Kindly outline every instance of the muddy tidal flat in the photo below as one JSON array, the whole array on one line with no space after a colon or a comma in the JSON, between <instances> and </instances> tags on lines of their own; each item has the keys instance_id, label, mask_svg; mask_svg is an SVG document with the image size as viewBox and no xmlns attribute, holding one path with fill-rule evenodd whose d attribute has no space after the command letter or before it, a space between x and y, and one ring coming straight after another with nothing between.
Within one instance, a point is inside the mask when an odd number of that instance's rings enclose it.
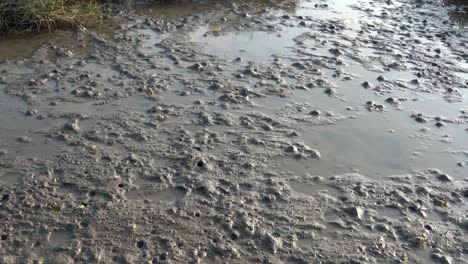
<instances>
[{"instance_id":1,"label":"muddy tidal flat","mask_svg":"<svg viewBox=\"0 0 468 264\"><path fill-rule=\"evenodd\" d=\"M99 26L43 33L0 36L0 263L350 263L434 263L449 264L468 263L468 5L467 1L407 0L326 0L268 1L183 1L174 3L115 5L106 6L107 16Z\"/></svg>"}]
</instances>

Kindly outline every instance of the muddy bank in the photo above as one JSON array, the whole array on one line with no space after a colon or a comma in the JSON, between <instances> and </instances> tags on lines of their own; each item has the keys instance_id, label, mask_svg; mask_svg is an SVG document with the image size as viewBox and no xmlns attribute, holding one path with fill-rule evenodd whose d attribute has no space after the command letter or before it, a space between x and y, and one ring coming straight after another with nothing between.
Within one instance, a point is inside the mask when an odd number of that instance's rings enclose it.
<instances>
[{"instance_id":1,"label":"muddy bank","mask_svg":"<svg viewBox=\"0 0 468 264\"><path fill-rule=\"evenodd\" d=\"M431 1L416 3L409 1L348 1L247 2L171 5L116 7L125 10L106 30L84 29L55 33L66 37L31 45L31 51L10 56L13 40L1 40L0 89L0 175L1 263L187 263L467 263L467 123L466 93L467 83L467 33L464 24L450 18L451 12L462 8Z\"/></svg>"}]
</instances>

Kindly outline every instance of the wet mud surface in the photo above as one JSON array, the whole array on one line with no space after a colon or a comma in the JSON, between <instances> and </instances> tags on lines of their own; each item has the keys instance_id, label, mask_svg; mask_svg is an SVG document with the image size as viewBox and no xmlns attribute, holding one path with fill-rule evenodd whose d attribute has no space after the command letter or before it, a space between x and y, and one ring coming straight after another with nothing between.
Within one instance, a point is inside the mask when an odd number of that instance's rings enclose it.
<instances>
[{"instance_id":1,"label":"wet mud surface","mask_svg":"<svg viewBox=\"0 0 468 264\"><path fill-rule=\"evenodd\" d=\"M256 1L187 3L112 7L118 21L101 27L0 40L0 263L468 263L468 107L466 103L468 72L466 13L462 1Z\"/></svg>"}]
</instances>

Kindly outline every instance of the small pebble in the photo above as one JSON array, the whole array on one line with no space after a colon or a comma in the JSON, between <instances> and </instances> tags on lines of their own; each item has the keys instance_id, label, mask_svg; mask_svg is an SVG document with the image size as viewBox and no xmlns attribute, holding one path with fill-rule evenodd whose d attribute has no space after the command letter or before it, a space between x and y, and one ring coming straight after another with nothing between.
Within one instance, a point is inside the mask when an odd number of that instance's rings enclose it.
<instances>
[{"instance_id":1,"label":"small pebble","mask_svg":"<svg viewBox=\"0 0 468 264\"><path fill-rule=\"evenodd\" d=\"M298 152L298 148L296 146L292 145L288 146L285 150L285 151L290 153L294 153Z\"/></svg>"},{"instance_id":2,"label":"small pebble","mask_svg":"<svg viewBox=\"0 0 468 264\"><path fill-rule=\"evenodd\" d=\"M315 109L313 110L308 114L315 116L319 116L320 115L320 111Z\"/></svg>"},{"instance_id":3,"label":"small pebble","mask_svg":"<svg viewBox=\"0 0 468 264\"><path fill-rule=\"evenodd\" d=\"M435 125L437 127L443 127L445 124L444 123L439 121L440 122L436 122Z\"/></svg>"},{"instance_id":4,"label":"small pebble","mask_svg":"<svg viewBox=\"0 0 468 264\"><path fill-rule=\"evenodd\" d=\"M35 109L29 109L24 113L28 116L32 116L36 114L37 114L37 110Z\"/></svg>"},{"instance_id":5,"label":"small pebble","mask_svg":"<svg viewBox=\"0 0 468 264\"><path fill-rule=\"evenodd\" d=\"M421 116L417 116L416 115L415 120L420 123L424 123L428 121L423 117Z\"/></svg>"},{"instance_id":6,"label":"small pebble","mask_svg":"<svg viewBox=\"0 0 468 264\"><path fill-rule=\"evenodd\" d=\"M325 93L329 95L334 95L336 92L336 90L331 88L327 88L326 90L325 88Z\"/></svg>"},{"instance_id":7,"label":"small pebble","mask_svg":"<svg viewBox=\"0 0 468 264\"><path fill-rule=\"evenodd\" d=\"M367 89L371 87L371 84L367 81L366 81L361 84L364 88L366 88Z\"/></svg>"},{"instance_id":8,"label":"small pebble","mask_svg":"<svg viewBox=\"0 0 468 264\"><path fill-rule=\"evenodd\" d=\"M439 174L437 177L438 180L445 182L451 182L453 181L451 177L449 175L445 174Z\"/></svg>"}]
</instances>

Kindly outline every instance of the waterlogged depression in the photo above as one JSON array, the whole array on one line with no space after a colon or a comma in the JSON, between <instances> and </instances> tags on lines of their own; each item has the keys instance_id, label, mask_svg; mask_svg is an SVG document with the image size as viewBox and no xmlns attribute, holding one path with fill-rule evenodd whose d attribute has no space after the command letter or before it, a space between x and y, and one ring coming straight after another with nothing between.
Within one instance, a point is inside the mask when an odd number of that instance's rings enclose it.
<instances>
[{"instance_id":1,"label":"waterlogged depression","mask_svg":"<svg viewBox=\"0 0 468 264\"><path fill-rule=\"evenodd\" d=\"M30 261L65 263L133 263L142 262L255 263L466 263L468 135L466 98L467 78L467 33L463 3L448 1L281 1L191 2L109 7L117 18L99 27L31 36L0 39L0 175L1 263L20 263Z\"/></svg>"},{"instance_id":2,"label":"waterlogged depression","mask_svg":"<svg viewBox=\"0 0 468 264\"><path fill-rule=\"evenodd\" d=\"M415 169L432 167L442 169L452 174L463 176L467 168L456 165L464 162L466 154L457 147L449 146L446 141L453 142L451 134L461 142L466 142L466 132L463 126L451 126L442 130L429 126L423 126L409 122L408 116L415 111L424 111L431 115L457 115L464 106L463 102L448 102L439 96L433 96L414 92L417 87L411 82L418 78L409 64L405 70L394 69L386 70L375 68L367 69L357 62L385 56L390 51L378 46L367 43L361 45L351 50L352 58L343 58L343 67L323 69L316 74L336 80L335 85L339 88L337 96L319 99L321 91L296 91L287 98L265 98L253 99L252 102L268 111L274 111L278 105L296 104L300 103L336 112L353 120L340 125L317 127L305 127L302 140L325 151L328 162L323 160L315 164L303 165L309 170L301 170L300 173L311 172L315 174L328 176L351 171L356 171L371 175L384 175L409 172ZM145 29L139 33L148 36L143 43L143 51L152 54L166 52L160 49L158 43L170 40L190 43L198 48L204 53L229 62L241 58L247 62L267 63L282 59L282 63L289 64L304 57L304 53L313 58L334 58L328 50L334 46L324 44L315 40L305 43L298 48L296 38L309 33L312 26L290 23L286 23L286 28L279 31L272 31L265 27L229 30L230 23L214 21L207 26L198 27L193 30L182 30L165 34ZM306 22L311 16L315 20L338 20L347 27L344 31L345 38L354 37L359 27L360 17L371 21L362 10L374 13L383 10L389 10L402 5L397 3L383 8L377 4L350 0L321 4L310 1L299 2L292 7L286 8L286 13L302 17ZM383 76L386 81L394 81L398 86L398 94L405 98L406 105L379 113L368 113L364 103L370 100L379 100L386 99L384 94L363 91L362 83L367 82L379 83L378 76ZM142 14L158 17L166 13L164 8L158 12L158 7ZM295 161L286 160L280 164L284 168L298 168ZM335 76L340 71L354 78L343 80ZM168 5L171 16L176 16L177 6ZM403 45L397 52L403 54L412 52ZM288 85L297 85L297 80L290 78ZM465 91L461 90L461 98L465 98ZM229 65L233 72L237 65ZM462 71L466 62L459 65ZM225 17L221 17L221 21L229 21ZM454 72L461 80L460 73Z\"/></svg>"}]
</instances>

